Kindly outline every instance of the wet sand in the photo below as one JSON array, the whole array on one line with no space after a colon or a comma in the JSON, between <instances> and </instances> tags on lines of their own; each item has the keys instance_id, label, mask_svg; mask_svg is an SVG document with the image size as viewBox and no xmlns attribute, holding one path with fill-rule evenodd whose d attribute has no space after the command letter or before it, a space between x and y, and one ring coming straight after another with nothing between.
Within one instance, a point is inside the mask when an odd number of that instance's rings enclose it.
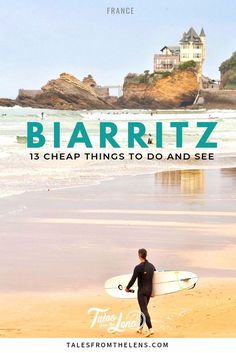
<instances>
[{"instance_id":1,"label":"wet sand","mask_svg":"<svg viewBox=\"0 0 236 353\"><path fill-rule=\"evenodd\" d=\"M117 312L122 311L126 312L137 307L136 301L123 301L109 297L103 292L103 285L107 278L132 271L137 262L136 254L139 247L146 247L149 251L149 259L159 269L171 269L192 271L198 274L200 281L195 290L154 298L150 307L158 337L233 337L233 320L235 313L235 302L232 294L235 290L236 250L236 209L236 167L231 169L178 171L132 177L120 177L94 186L69 189L29 193L0 200L1 243L0 256L0 303L1 307L0 334L4 337L105 337L108 331L103 327L89 328L90 322L87 312L89 307L108 307ZM125 332L125 337L136 337L134 331Z\"/></svg>"},{"instance_id":2,"label":"wet sand","mask_svg":"<svg viewBox=\"0 0 236 353\"><path fill-rule=\"evenodd\" d=\"M102 288L105 280L115 275L131 272L137 261L136 254L138 248L145 247L149 250L149 257L158 269L177 269L195 272L201 277L234 277L236 266L235 254L236 246L236 167L235 169L178 171L132 177L120 177L94 186L43 192L27 193L14 197L0 200L1 229L0 234L1 247L0 252L0 291L57 291Z\"/></svg>"}]
</instances>

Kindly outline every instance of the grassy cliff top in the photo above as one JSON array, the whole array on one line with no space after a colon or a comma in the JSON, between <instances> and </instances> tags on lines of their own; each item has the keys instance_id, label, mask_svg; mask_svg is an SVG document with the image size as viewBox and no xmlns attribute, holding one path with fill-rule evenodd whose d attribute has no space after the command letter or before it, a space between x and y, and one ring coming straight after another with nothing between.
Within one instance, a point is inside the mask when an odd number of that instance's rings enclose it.
<instances>
[{"instance_id":1,"label":"grassy cliff top","mask_svg":"<svg viewBox=\"0 0 236 353\"><path fill-rule=\"evenodd\" d=\"M173 69L172 71L154 72L150 73L149 70L145 70L143 74L129 73L125 78L125 83L133 83L137 84L141 83L150 84L161 78L171 76L177 72L175 71L180 71L191 70L195 71L196 69L196 65L197 65L195 61L191 60L179 65L178 68Z\"/></svg>"}]
</instances>

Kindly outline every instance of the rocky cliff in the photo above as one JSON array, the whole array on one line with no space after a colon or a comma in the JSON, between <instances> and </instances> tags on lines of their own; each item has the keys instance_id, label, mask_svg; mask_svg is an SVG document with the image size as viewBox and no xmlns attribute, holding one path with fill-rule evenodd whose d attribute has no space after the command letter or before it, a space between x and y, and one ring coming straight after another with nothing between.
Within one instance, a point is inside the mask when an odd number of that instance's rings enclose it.
<instances>
[{"instance_id":1,"label":"rocky cliff","mask_svg":"<svg viewBox=\"0 0 236 353\"><path fill-rule=\"evenodd\" d=\"M66 73L61 74L57 79L51 80L39 90L19 90L19 94L15 101L7 100L2 100L2 105L14 106L14 104L39 108L64 109L68 110L91 109L115 109L126 108L133 109L137 108L150 109L168 109L188 106L193 103L199 88L196 75L194 69L176 69L172 73L166 72L149 74L148 70L143 74L139 75L135 74L130 74L125 77L123 88L123 96L119 98L109 96L109 91L107 87L98 86L92 76L85 77L82 81L71 75Z\"/></svg>"},{"instance_id":2,"label":"rocky cliff","mask_svg":"<svg viewBox=\"0 0 236 353\"><path fill-rule=\"evenodd\" d=\"M8 107L12 107L16 105L16 104L15 100L4 98L0 98L0 106Z\"/></svg>"},{"instance_id":3,"label":"rocky cliff","mask_svg":"<svg viewBox=\"0 0 236 353\"><path fill-rule=\"evenodd\" d=\"M95 80L94 79L90 73L89 75L83 78L82 83L88 86L88 87L92 87L93 88L97 86L97 84Z\"/></svg>"},{"instance_id":4,"label":"rocky cliff","mask_svg":"<svg viewBox=\"0 0 236 353\"><path fill-rule=\"evenodd\" d=\"M144 75L129 74L125 79L123 90L123 96L120 100L120 103L129 108L145 108L162 109L177 108L187 106L193 103L199 88L195 71L192 69L188 69L184 70L176 70L171 73L166 72L164 73L156 73L150 74L146 72Z\"/></svg>"},{"instance_id":5,"label":"rocky cliff","mask_svg":"<svg viewBox=\"0 0 236 353\"><path fill-rule=\"evenodd\" d=\"M65 109L71 110L84 109L110 109L113 107L103 99L97 95L95 91L88 85L82 82L75 77L71 75L66 73L62 73L59 78L50 81L42 87L40 91L29 91L20 90L18 96L16 100L16 104L23 106L28 106L42 108ZM33 92L33 94L29 93Z\"/></svg>"}]
</instances>

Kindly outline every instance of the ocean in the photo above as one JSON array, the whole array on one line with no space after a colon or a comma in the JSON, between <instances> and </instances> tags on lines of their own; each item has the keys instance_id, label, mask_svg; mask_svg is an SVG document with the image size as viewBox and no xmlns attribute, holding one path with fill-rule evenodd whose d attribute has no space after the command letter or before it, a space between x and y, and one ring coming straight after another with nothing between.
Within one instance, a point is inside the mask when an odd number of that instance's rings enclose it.
<instances>
[{"instance_id":1,"label":"ocean","mask_svg":"<svg viewBox=\"0 0 236 353\"><path fill-rule=\"evenodd\" d=\"M236 110L184 110L158 111L152 112L148 110L90 111L83 110L79 111L65 111L16 107L10 108L0 107L0 197L4 197L39 190L51 190L76 187L86 185L93 185L118 176L147 174L165 170L206 168L236 167ZM164 147L157 149L152 145L147 149L138 147L127 149L127 121L134 121L146 123L146 140L150 133L155 138L155 121L163 122L163 141ZM17 136L23 137L27 135L26 129L28 121L37 121L43 124L47 138L45 146L39 149L27 149L26 144L17 142ZM101 121L116 122L118 129L117 137L123 148L117 149L109 147L105 149L99 149L99 125ZM69 138L77 121L82 121L89 132L89 136L95 147L91 149L86 149L80 144L73 149L67 149L66 146ZM211 136L210 141L217 141L218 145L216 149L203 150L194 148L203 131L195 126L197 121L217 121L217 126ZM74 160L45 160L41 158L36 161L30 159L30 153L47 153L74 153L81 154L81 158ZM181 150L176 148L175 130L169 126L171 121L189 121L189 128L184 131L184 146ZM95 153L105 153L116 154L123 153L127 157L122 160L84 159L84 152ZM53 148L53 125L54 121L60 121L62 130L61 141L61 148ZM214 153L214 161L195 161L192 157L196 152L201 153ZM170 153L182 153L191 154L190 160L166 160L166 156ZM148 152L155 154L163 153L163 160L147 160L146 156ZM130 160L127 156L129 152L142 154L144 158ZM42 111L45 115L42 121Z\"/></svg>"}]
</instances>

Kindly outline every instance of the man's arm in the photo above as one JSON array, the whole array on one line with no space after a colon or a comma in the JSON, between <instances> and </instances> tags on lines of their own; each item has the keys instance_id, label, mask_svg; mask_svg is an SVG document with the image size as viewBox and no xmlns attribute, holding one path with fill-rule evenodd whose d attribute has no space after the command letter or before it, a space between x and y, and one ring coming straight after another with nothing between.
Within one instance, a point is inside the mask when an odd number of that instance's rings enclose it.
<instances>
[{"instance_id":1,"label":"man's arm","mask_svg":"<svg viewBox=\"0 0 236 353\"><path fill-rule=\"evenodd\" d=\"M126 288L126 289L128 292L131 287L132 287L136 280L138 276L138 272L137 265L134 269L132 277Z\"/></svg>"}]
</instances>

